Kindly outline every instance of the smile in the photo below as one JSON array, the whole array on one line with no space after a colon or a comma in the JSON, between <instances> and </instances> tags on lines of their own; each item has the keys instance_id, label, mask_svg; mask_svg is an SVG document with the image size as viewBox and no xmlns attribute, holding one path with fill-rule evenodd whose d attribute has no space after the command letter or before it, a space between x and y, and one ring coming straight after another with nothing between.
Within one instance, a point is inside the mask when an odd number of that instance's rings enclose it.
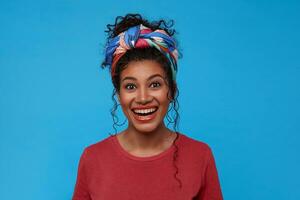
<instances>
[{"instance_id":1,"label":"smile","mask_svg":"<svg viewBox=\"0 0 300 200\"><path fill-rule=\"evenodd\" d=\"M144 122L154 119L156 115L156 111L158 110L158 107L152 107L154 108L140 109L132 109L132 111L134 114L134 118L139 121Z\"/></svg>"},{"instance_id":2,"label":"smile","mask_svg":"<svg viewBox=\"0 0 300 200\"><path fill-rule=\"evenodd\" d=\"M158 108L156 106L155 108L143 109L132 109L133 112L138 115L144 116L149 115L157 111Z\"/></svg>"}]
</instances>

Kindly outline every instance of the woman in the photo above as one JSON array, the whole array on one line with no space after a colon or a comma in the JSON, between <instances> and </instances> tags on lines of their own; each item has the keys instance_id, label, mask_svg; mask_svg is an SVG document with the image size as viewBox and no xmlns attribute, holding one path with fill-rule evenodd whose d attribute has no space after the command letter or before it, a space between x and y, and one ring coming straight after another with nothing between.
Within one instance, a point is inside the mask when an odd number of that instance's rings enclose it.
<instances>
[{"instance_id":1,"label":"woman","mask_svg":"<svg viewBox=\"0 0 300 200\"><path fill-rule=\"evenodd\" d=\"M178 52L175 39L171 36L176 32L163 20L151 22L145 20L140 14L129 14L124 17L117 17L115 24L107 26L109 35L105 51L105 59L103 66L109 66L114 88L113 97L116 95L128 122L127 128L119 133L111 135L103 140L86 148L83 152L79 162L77 179L73 195L73 200L142 200L218 200L223 199L214 158L211 149L207 144L193 139L182 133L173 131L166 127L164 121L165 116L170 122L169 111L169 106L175 110L174 130L178 121L178 91L176 83L176 79ZM115 103L112 113L115 125L115 113L117 106Z\"/></svg>"}]
</instances>

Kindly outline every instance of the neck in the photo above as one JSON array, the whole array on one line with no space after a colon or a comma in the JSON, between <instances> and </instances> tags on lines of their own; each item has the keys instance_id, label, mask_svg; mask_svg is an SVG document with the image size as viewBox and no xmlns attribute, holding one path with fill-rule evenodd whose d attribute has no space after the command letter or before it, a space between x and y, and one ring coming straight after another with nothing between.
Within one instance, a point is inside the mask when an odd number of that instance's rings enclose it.
<instances>
[{"instance_id":1,"label":"neck","mask_svg":"<svg viewBox=\"0 0 300 200\"><path fill-rule=\"evenodd\" d=\"M133 151L140 150L140 151L144 151L163 148L163 147L170 138L174 133L169 129L162 123L158 128L150 132L141 132L136 129L131 125L127 126L129 127L121 133L124 140L127 144L129 149Z\"/></svg>"}]
</instances>

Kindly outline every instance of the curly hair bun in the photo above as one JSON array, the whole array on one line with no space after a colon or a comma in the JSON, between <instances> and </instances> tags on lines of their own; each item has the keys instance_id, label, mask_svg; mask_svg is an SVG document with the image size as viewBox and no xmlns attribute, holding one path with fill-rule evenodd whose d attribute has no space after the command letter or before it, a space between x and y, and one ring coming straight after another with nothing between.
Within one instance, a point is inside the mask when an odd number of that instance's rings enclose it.
<instances>
[{"instance_id":1,"label":"curly hair bun","mask_svg":"<svg viewBox=\"0 0 300 200\"><path fill-rule=\"evenodd\" d=\"M148 27L153 31L158 29L162 29L168 33L168 35L173 36L176 32L175 30L171 28L174 24L174 20L165 21L167 20L162 20L150 22L142 17L140 14L134 14L130 13L124 16L117 16L114 24L108 24L106 28L109 29L104 32L108 33L108 39L115 37L122 32L123 32L130 28L130 27L142 24L147 27Z\"/></svg>"}]
</instances>

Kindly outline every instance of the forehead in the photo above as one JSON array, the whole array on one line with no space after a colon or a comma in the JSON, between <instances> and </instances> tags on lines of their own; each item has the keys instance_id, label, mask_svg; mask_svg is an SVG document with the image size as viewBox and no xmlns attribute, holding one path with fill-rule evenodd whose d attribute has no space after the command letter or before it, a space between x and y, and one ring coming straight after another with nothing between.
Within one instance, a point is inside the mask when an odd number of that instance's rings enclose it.
<instances>
[{"instance_id":1,"label":"forehead","mask_svg":"<svg viewBox=\"0 0 300 200\"><path fill-rule=\"evenodd\" d=\"M163 69L159 63L155 61L149 60L144 60L140 61L131 61L127 66L121 73L121 80L129 76L129 77L133 77L137 79L138 80L144 80L153 75L154 74L158 74L162 76L163 77L165 77L165 73Z\"/></svg>"}]
</instances>

